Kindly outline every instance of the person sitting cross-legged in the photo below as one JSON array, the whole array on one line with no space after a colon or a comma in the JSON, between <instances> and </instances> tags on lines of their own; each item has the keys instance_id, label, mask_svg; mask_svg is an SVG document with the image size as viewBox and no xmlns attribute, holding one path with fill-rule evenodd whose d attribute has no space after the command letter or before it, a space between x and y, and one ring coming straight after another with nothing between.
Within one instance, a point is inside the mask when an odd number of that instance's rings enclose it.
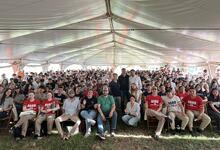
<instances>
[{"instance_id":1,"label":"person sitting cross-legged","mask_svg":"<svg viewBox=\"0 0 220 150\"><path fill-rule=\"evenodd\" d=\"M113 135L114 137L117 124L117 114L115 110L116 109L115 102L113 96L109 95L109 87L106 85L104 85L103 88L103 95L99 96L98 98L97 109L99 113L98 114L97 118L98 130L98 134L97 134L100 138L100 139L104 140L105 138L104 134L104 130L103 123L107 121L107 119L111 121L111 125L110 125L111 130L110 132L112 137Z\"/></svg>"},{"instance_id":2,"label":"person sitting cross-legged","mask_svg":"<svg viewBox=\"0 0 220 150\"><path fill-rule=\"evenodd\" d=\"M131 95L130 98L130 102L128 102L125 110L125 114L122 118L123 122L124 122L128 125L135 127L136 127L138 122L140 119L140 107L139 102L138 104L135 100L135 96Z\"/></svg>"},{"instance_id":3,"label":"person sitting cross-legged","mask_svg":"<svg viewBox=\"0 0 220 150\"><path fill-rule=\"evenodd\" d=\"M79 126L81 122L78 116L78 115L80 108L80 101L78 97L75 97L75 92L73 90L69 90L68 93L68 97L64 102L63 109L64 113L60 116L55 119L56 126L60 135L63 140L68 140L71 135L74 134L74 135L78 133L79 131ZM63 128L62 130L61 125L60 123L68 120L69 119L75 123L70 132L67 133L67 135L64 135Z\"/></svg>"}]
</instances>

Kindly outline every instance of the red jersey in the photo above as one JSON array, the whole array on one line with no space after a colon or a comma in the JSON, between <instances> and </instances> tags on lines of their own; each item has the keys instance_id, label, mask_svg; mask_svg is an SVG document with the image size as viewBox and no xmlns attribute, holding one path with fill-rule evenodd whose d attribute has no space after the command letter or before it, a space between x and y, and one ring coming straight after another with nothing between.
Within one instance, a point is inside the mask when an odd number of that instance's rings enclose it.
<instances>
[{"instance_id":1,"label":"red jersey","mask_svg":"<svg viewBox=\"0 0 220 150\"><path fill-rule=\"evenodd\" d=\"M148 108L155 110L158 110L160 106L163 102L161 97L159 96L148 95L145 100L145 104L146 102L148 104Z\"/></svg>"},{"instance_id":2,"label":"red jersey","mask_svg":"<svg viewBox=\"0 0 220 150\"><path fill-rule=\"evenodd\" d=\"M34 110L37 114L38 110L39 112L38 108L40 105L40 101L38 100L31 101L29 100L25 100L23 104L25 107L26 105L27 110L28 109Z\"/></svg>"},{"instance_id":3,"label":"red jersey","mask_svg":"<svg viewBox=\"0 0 220 150\"><path fill-rule=\"evenodd\" d=\"M185 97L184 97L182 101L183 101L185 105L185 109L190 110L201 110L203 107L203 101L201 97L199 96L197 96L193 98L189 95Z\"/></svg>"},{"instance_id":4,"label":"red jersey","mask_svg":"<svg viewBox=\"0 0 220 150\"><path fill-rule=\"evenodd\" d=\"M50 100L46 100L42 102L41 106L43 110L50 109L54 109L58 104L59 106L59 102L58 101L53 99L54 100L48 101ZM56 113L53 111L49 111L51 112L47 112L47 114L52 114Z\"/></svg>"},{"instance_id":5,"label":"red jersey","mask_svg":"<svg viewBox=\"0 0 220 150\"><path fill-rule=\"evenodd\" d=\"M177 93L176 95L181 99L179 100L183 100L184 97L188 96L188 93Z\"/></svg>"}]
</instances>

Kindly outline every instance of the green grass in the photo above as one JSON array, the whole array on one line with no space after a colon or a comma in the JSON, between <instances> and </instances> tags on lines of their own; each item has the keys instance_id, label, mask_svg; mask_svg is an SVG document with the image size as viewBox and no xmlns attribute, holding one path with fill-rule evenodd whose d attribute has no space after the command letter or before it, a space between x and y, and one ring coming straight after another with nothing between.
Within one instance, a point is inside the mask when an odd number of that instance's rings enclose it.
<instances>
[{"instance_id":1,"label":"green grass","mask_svg":"<svg viewBox=\"0 0 220 150\"><path fill-rule=\"evenodd\" d=\"M70 140L66 141L61 140L58 135L53 135L48 138L44 138L40 140L35 140L30 137L24 140L20 141L14 141L11 135L0 135L0 150L21 150L19 149L28 150L70 150L74 149L79 150L103 150L147 150L151 150L149 149L158 150L186 150L184 149L191 150L189 149L196 150L213 150L220 149L220 136L216 132L209 129L201 136L197 137L192 137L191 135L177 136L170 136L166 133L162 135L165 135L158 141L153 140L149 135L152 131L148 132L143 122L138 128L134 128L128 127L123 124L119 123L117 137L107 137L106 141L101 141L96 137L94 131L93 135L85 139L82 134L79 134L70 138Z\"/></svg>"}]
</instances>

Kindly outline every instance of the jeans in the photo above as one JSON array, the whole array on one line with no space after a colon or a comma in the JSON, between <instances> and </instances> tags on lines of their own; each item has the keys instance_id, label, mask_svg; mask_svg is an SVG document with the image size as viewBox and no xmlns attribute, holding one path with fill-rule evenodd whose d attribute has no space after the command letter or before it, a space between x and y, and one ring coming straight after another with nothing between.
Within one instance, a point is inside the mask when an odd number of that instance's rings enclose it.
<instances>
[{"instance_id":1,"label":"jeans","mask_svg":"<svg viewBox=\"0 0 220 150\"><path fill-rule=\"evenodd\" d=\"M120 109L124 110L126 107L127 103L129 99L129 91L128 90L124 90L122 91L121 92L121 106L122 108Z\"/></svg>"},{"instance_id":2,"label":"jeans","mask_svg":"<svg viewBox=\"0 0 220 150\"><path fill-rule=\"evenodd\" d=\"M130 115L124 115L122 118L123 122L124 122L128 125L135 127L136 127L138 122L140 119L139 117L135 117Z\"/></svg>"},{"instance_id":3,"label":"jeans","mask_svg":"<svg viewBox=\"0 0 220 150\"><path fill-rule=\"evenodd\" d=\"M106 116L106 121L110 121L111 125L110 127L111 131L115 130L117 125L117 113L118 112L114 111L112 117L113 118L109 118L109 111L108 113L104 113L105 118ZM97 119L98 129L98 133L103 134L104 134L104 129L103 122L102 118L100 114L99 113Z\"/></svg>"},{"instance_id":4,"label":"jeans","mask_svg":"<svg viewBox=\"0 0 220 150\"><path fill-rule=\"evenodd\" d=\"M8 116L8 113L4 111L2 112L0 112L0 118L4 118Z\"/></svg>"},{"instance_id":5,"label":"jeans","mask_svg":"<svg viewBox=\"0 0 220 150\"><path fill-rule=\"evenodd\" d=\"M208 110L208 112L209 116L215 120L217 125L217 129L220 130L220 113L212 111L213 110Z\"/></svg>"},{"instance_id":6,"label":"jeans","mask_svg":"<svg viewBox=\"0 0 220 150\"><path fill-rule=\"evenodd\" d=\"M114 97L116 108L117 112L121 111L122 110L121 107L121 97L119 95L118 97Z\"/></svg>"},{"instance_id":7,"label":"jeans","mask_svg":"<svg viewBox=\"0 0 220 150\"><path fill-rule=\"evenodd\" d=\"M15 106L17 110L18 115L20 115L21 111L22 113L23 105L21 104L15 104Z\"/></svg>"},{"instance_id":8,"label":"jeans","mask_svg":"<svg viewBox=\"0 0 220 150\"><path fill-rule=\"evenodd\" d=\"M95 110L82 110L80 114L85 120L86 126L86 132L91 132L91 120L92 120L96 117L96 113L97 114Z\"/></svg>"}]
</instances>

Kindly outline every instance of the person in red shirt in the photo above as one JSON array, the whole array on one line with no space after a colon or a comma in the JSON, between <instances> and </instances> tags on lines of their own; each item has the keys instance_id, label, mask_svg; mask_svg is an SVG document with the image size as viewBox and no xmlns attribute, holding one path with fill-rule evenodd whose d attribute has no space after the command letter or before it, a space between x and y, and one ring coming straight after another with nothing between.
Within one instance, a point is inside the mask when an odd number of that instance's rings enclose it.
<instances>
[{"instance_id":1,"label":"person in red shirt","mask_svg":"<svg viewBox=\"0 0 220 150\"><path fill-rule=\"evenodd\" d=\"M161 112L163 103L162 99L158 94L158 90L156 86L152 87L152 95L148 95L145 100L145 115L148 116L155 117L159 120L157 128L155 132L155 135L153 135L153 139L154 137L157 141L158 140L163 128L165 121L165 119L168 119L170 122L170 119L165 115Z\"/></svg>"},{"instance_id":2,"label":"person in red shirt","mask_svg":"<svg viewBox=\"0 0 220 150\"><path fill-rule=\"evenodd\" d=\"M194 87L190 87L190 91L189 89L190 94L188 96L184 97L182 101L183 101L186 113L189 118L189 124L188 122L190 132L191 134L195 133L193 131L193 121L197 121L201 120L202 121L198 130L196 130L200 133L208 126L211 121L210 117L206 114L204 112L204 104L202 98L196 94L196 89ZM194 118L195 117L197 118Z\"/></svg>"},{"instance_id":3,"label":"person in red shirt","mask_svg":"<svg viewBox=\"0 0 220 150\"><path fill-rule=\"evenodd\" d=\"M35 99L35 97L34 92L29 92L28 97L28 99L24 101L23 106L23 113L20 114L20 118L18 122L15 124L14 129L15 131L16 129L17 128L21 126L22 128L20 139L21 137L21 139L25 137L26 135L27 130L28 126L28 121L30 120L34 120L34 119L38 113L40 109L40 101Z\"/></svg>"},{"instance_id":4,"label":"person in red shirt","mask_svg":"<svg viewBox=\"0 0 220 150\"><path fill-rule=\"evenodd\" d=\"M55 112L60 109L59 102L53 98L53 93L49 91L47 94L47 100L43 101L41 105L41 109L40 113L37 118L35 122L35 137L38 139L42 138L40 136L41 125L44 120L47 120L47 134L50 135L52 130L53 125L55 118Z\"/></svg>"}]
</instances>

